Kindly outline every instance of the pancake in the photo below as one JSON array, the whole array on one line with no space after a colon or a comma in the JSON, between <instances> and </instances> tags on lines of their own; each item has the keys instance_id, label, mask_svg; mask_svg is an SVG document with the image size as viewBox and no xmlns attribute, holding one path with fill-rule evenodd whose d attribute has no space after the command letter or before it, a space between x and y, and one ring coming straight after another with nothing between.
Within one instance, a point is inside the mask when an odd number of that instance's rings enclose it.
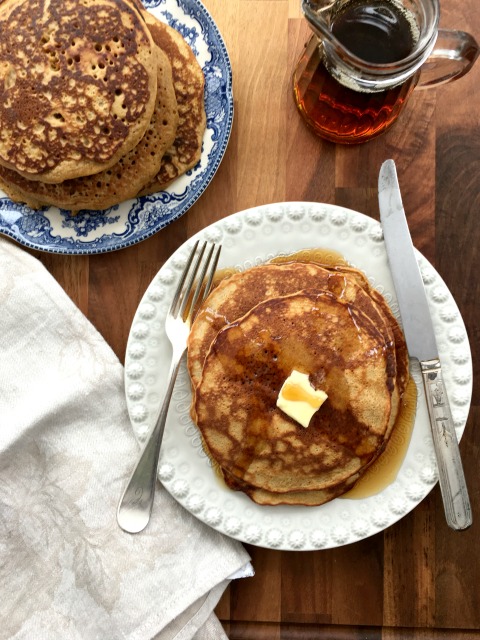
<instances>
[{"instance_id":1,"label":"pancake","mask_svg":"<svg viewBox=\"0 0 480 640\"><path fill-rule=\"evenodd\" d=\"M204 106L204 77L203 72L193 52L180 33L168 25L161 22L145 11L145 19L152 33L153 39L169 58L172 66L173 80L179 113L179 122L175 140L165 154L158 174L152 181L146 182L138 195L146 195L158 192L166 187L174 180L196 165L201 157L203 135L206 127L206 116Z\"/></svg>"},{"instance_id":2,"label":"pancake","mask_svg":"<svg viewBox=\"0 0 480 640\"><path fill-rule=\"evenodd\" d=\"M224 470L222 470L222 475L228 487L236 491L241 491L247 495L257 504L274 506L279 505L291 505L318 506L346 493L357 481L361 477L360 473L354 474L344 482L323 490L297 491L292 491L277 493L269 491L253 486L234 477Z\"/></svg>"},{"instance_id":3,"label":"pancake","mask_svg":"<svg viewBox=\"0 0 480 640\"><path fill-rule=\"evenodd\" d=\"M156 51L149 31L139 12L125 0L9 0L0 5L0 95L0 164L32 180L53 183L100 172L111 167L136 146L145 133L153 113L157 91Z\"/></svg>"},{"instance_id":4,"label":"pancake","mask_svg":"<svg viewBox=\"0 0 480 640\"><path fill-rule=\"evenodd\" d=\"M85 209L104 209L135 196L142 185L157 174L164 152L171 144L175 137L178 120L178 116L170 63L166 55L157 47L157 93L154 112L146 132L140 142L111 168L96 174L69 180L55 185L26 179L16 172L0 166L0 187L14 200L24 202L32 208L39 208L44 205L51 205L74 211Z\"/></svg>"},{"instance_id":5,"label":"pancake","mask_svg":"<svg viewBox=\"0 0 480 640\"><path fill-rule=\"evenodd\" d=\"M362 472L384 449L391 416L393 381L384 337L369 317L346 300L340 300L330 291L305 291L262 301L241 318L218 332L205 359L201 379L195 390L194 408L197 424L210 453L222 469L234 479L263 491L281 493L336 490ZM313 417L308 428L304 429L275 406L281 385L294 369L309 375L312 386L328 393L328 399Z\"/></svg>"},{"instance_id":6,"label":"pancake","mask_svg":"<svg viewBox=\"0 0 480 640\"><path fill-rule=\"evenodd\" d=\"M332 272L337 273L351 275L355 280L370 296L378 306L385 317L393 333L396 354L397 378L397 385L401 396L406 389L410 375L409 372L409 359L407 346L403 332L398 322L383 295L372 286L365 275L357 269L346 266L333 267L328 265L319 265Z\"/></svg>"},{"instance_id":7,"label":"pancake","mask_svg":"<svg viewBox=\"0 0 480 640\"><path fill-rule=\"evenodd\" d=\"M207 439L203 438L205 449L231 489L242 491L257 503L266 505L289 504L315 505L322 504L348 491L383 450L392 432L400 407L400 401L408 381L408 354L403 334L385 299L370 283L363 273L345 265L321 265L304 259L290 261L286 260L258 266L241 273L236 273L222 280L209 296L197 315L189 338L188 363L193 387L199 391L202 384L206 363L210 356L209 350L214 349L217 339L227 327L241 326L245 318L263 303L297 292L297 296L303 287L312 287L317 295L330 295L336 302L346 305L353 317L361 317L368 327L374 327L378 332L385 355L386 387L390 394L389 416L385 426L383 440L369 462L364 460L358 471L321 489L272 489L265 485L260 475L256 480L246 476L234 468L222 465L215 452L211 451ZM196 414L197 396L195 391L191 410L193 421L199 422ZM223 418L228 429L232 426L226 413ZM246 441L242 438L239 442L239 452ZM271 320L265 319L265 328ZM263 377L261 365L259 377ZM225 363L225 353L221 359Z\"/></svg>"},{"instance_id":8,"label":"pancake","mask_svg":"<svg viewBox=\"0 0 480 640\"><path fill-rule=\"evenodd\" d=\"M381 309L361 287L358 281L365 285L359 272L340 269L333 271L314 263L291 262L260 265L244 272L237 273L222 281L211 293L194 321L188 340L188 367L193 386L199 383L206 354L215 336L222 327L238 319L260 302L266 299L286 295L307 288L332 291L360 307L382 330L389 347L390 366L395 367L393 330L390 325L391 317L387 320Z\"/></svg>"},{"instance_id":9,"label":"pancake","mask_svg":"<svg viewBox=\"0 0 480 640\"><path fill-rule=\"evenodd\" d=\"M203 364L210 345L220 329L239 318L263 300L296 292L303 288L321 288L318 278L322 274L327 275L326 271L305 263L290 263L286 265L267 264L236 273L225 279L211 292L195 319L189 335L187 357L189 371L193 387L198 384L202 374Z\"/></svg>"}]
</instances>

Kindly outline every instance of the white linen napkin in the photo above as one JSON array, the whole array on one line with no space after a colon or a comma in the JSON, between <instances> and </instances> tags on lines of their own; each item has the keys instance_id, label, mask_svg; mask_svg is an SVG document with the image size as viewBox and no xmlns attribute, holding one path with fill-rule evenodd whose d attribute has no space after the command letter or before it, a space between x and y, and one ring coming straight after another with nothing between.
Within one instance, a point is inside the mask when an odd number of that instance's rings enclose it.
<instances>
[{"instance_id":1,"label":"white linen napkin","mask_svg":"<svg viewBox=\"0 0 480 640\"><path fill-rule=\"evenodd\" d=\"M0 638L37 640L148 639L174 640L225 638L222 627L212 612L233 573L252 575L249 558L242 546L202 524L176 503L162 487L158 487L152 519L146 530L133 536L122 531L116 523L116 509L120 494L139 452L130 426L124 394L123 367L107 344L37 259L5 238L0 238L0 621Z\"/></svg>"}]
</instances>

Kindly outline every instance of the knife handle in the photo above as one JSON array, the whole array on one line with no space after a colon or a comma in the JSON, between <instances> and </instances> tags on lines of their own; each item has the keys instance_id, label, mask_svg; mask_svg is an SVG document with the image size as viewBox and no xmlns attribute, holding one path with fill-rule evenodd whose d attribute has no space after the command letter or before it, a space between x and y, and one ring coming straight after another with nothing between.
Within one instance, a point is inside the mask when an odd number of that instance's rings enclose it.
<instances>
[{"instance_id":1,"label":"knife handle","mask_svg":"<svg viewBox=\"0 0 480 640\"><path fill-rule=\"evenodd\" d=\"M460 453L447 394L443 379L440 361L436 359L420 363L426 395L434 446L439 474L439 481L447 523L452 529L461 530L468 528L472 523L472 513L461 460Z\"/></svg>"}]
</instances>

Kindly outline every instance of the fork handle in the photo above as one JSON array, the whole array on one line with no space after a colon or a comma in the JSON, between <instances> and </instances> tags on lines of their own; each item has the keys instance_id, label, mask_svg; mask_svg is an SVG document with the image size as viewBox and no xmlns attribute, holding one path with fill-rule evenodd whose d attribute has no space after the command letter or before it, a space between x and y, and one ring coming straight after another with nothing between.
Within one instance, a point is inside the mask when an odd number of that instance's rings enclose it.
<instances>
[{"instance_id":1,"label":"fork handle","mask_svg":"<svg viewBox=\"0 0 480 640\"><path fill-rule=\"evenodd\" d=\"M168 375L168 381L166 393L154 428L150 434L141 453L140 457L120 500L117 511L117 520L120 527L128 533L138 533L146 527L150 519L155 492L158 462L160 449L170 402L181 359L186 349L179 352L174 351Z\"/></svg>"}]
</instances>

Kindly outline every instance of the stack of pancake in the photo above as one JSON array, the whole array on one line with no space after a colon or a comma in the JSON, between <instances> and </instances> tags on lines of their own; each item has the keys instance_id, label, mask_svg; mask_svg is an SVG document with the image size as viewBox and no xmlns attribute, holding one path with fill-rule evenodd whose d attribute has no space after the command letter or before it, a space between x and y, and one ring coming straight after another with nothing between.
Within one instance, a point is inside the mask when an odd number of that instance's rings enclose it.
<instances>
[{"instance_id":1,"label":"stack of pancake","mask_svg":"<svg viewBox=\"0 0 480 640\"><path fill-rule=\"evenodd\" d=\"M215 461L228 487L242 491L259 504L287 504L320 505L348 491L385 448L395 424L409 377L409 361L404 336L386 301L359 270L345 266L332 266L293 261L260 265L223 279L203 303L192 326L188 346L188 367L193 389L192 417L199 428L208 454ZM328 397L305 428L281 410L276 403L282 386L293 370L308 375L311 386L326 393Z\"/></svg>"},{"instance_id":2,"label":"stack of pancake","mask_svg":"<svg viewBox=\"0 0 480 640\"><path fill-rule=\"evenodd\" d=\"M206 123L203 98L204 82L203 72L190 48L179 33L144 10L138 0L0 0L0 187L14 200L35 208L52 205L75 212L82 209L105 209L130 198L159 191L198 162Z\"/></svg>"}]
</instances>

